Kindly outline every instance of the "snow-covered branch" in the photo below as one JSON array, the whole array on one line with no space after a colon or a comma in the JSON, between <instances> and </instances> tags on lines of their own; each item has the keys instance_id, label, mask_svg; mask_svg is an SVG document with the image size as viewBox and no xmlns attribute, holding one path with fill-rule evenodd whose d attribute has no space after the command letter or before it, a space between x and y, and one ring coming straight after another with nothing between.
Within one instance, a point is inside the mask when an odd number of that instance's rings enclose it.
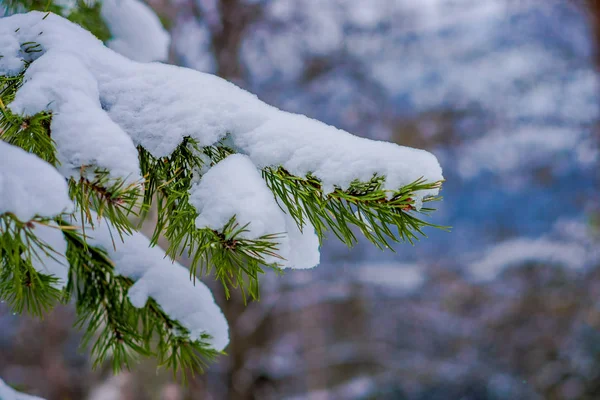
<instances>
[{"instance_id":1,"label":"snow-covered branch","mask_svg":"<svg viewBox=\"0 0 600 400\"><path fill-rule=\"evenodd\" d=\"M153 20L132 0L117 4L111 0L103 3L102 14L113 36L106 45L82 27L58 15L36 11L0 18L0 177L0 232L3 242L0 294L20 311L35 303L39 315L56 301L74 295L82 327L87 323L84 341L96 340L92 350L99 363L111 355L115 369L130 363L134 355L155 354L162 363L176 369L182 366L197 370L228 345L228 326L207 287L196 279L196 272L213 273L227 291L235 286L258 298L258 276L265 268L312 268L319 263L319 245L329 230L350 246L357 241L352 225L358 227L365 237L381 248L389 248L393 241L414 241L428 223L418 217L431 211L424 203L437 199L443 178L437 158L425 151L362 138L304 116L279 110L229 82L212 75L169 65L134 61L163 57L144 47L143 39L157 42L164 49L169 40L154 27L155 36L137 37L127 24L128 12L139 8L144 21ZM153 236L149 241L138 233L129 218L145 214L154 203L160 216ZM186 251L192 261L190 271L166 258L155 245L162 234L170 241L167 255L174 259ZM141 51L126 57L113 50L125 52L129 42ZM159 334L159 344L152 344L153 333ZM118 7L129 9L121 16Z\"/></svg>"}]
</instances>

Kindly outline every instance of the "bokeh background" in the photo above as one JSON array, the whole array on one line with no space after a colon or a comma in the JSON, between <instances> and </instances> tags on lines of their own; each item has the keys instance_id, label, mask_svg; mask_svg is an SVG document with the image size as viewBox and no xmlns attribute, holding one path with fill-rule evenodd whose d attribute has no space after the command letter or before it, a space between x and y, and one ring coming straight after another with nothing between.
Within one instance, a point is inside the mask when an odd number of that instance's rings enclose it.
<instances>
[{"instance_id":1,"label":"bokeh background","mask_svg":"<svg viewBox=\"0 0 600 400\"><path fill-rule=\"evenodd\" d=\"M418 243L397 245L396 252L382 252L364 242L349 250L332 238L322 248L322 265L311 271L289 271L283 276L266 275L262 281L262 300L245 305L240 297L225 301L217 285L211 285L230 323L231 341L227 356L183 388L150 360L143 360L137 369L113 377L109 367L92 371L87 351L78 349L81 334L72 328L74 313L70 307L59 307L42 322L15 315L0 303L0 376L9 383L52 400L341 399L489 400L518 399L600 399L600 182L599 167L600 75L600 2L589 0L148 0L172 35L170 62L223 76L282 109L314 117L359 135L427 149L438 157L445 171L444 201L430 221L454 227L450 233L428 229L428 238Z\"/></svg>"}]
</instances>

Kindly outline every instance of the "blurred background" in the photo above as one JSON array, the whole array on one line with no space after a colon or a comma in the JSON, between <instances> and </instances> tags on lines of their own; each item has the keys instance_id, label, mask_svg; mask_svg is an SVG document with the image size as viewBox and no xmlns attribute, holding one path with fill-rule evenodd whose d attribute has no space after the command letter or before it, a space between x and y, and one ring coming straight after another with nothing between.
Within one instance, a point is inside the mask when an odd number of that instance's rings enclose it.
<instances>
[{"instance_id":1,"label":"blurred background","mask_svg":"<svg viewBox=\"0 0 600 400\"><path fill-rule=\"evenodd\" d=\"M488 400L515 399L600 399L600 183L599 167L600 76L600 1L579 0L148 0L172 35L170 62L225 77L279 108L308 115L359 135L426 149L437 155L445 171L444 200L430 221L454 227L451 233L427 230L428 237L415 245L400 244L395 252L382 252L364 242L349 250L332 238L323 245L321 266L311 271L288 271L284 276L264 275L261 301L244 305L240 297L225 301L217 285L209 281L230 323L231 342L224 357L184 388L174 382L169 372L158 370L152 360L145 360L135 370L113 377L109 367L93 371L86 351L78 349L81 334L72 328L74 311L62 306L42 321L17 316L0 303L0 374L7 382L51 400L342 399Z\"/></svg>"}]
</instances>

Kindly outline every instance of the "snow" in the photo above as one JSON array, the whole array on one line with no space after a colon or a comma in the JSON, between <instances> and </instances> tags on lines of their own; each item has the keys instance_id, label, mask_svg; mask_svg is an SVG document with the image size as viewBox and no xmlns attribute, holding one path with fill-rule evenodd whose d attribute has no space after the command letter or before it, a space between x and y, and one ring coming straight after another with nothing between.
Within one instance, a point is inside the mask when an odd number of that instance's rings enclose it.
<instances>
[{"instance_id":1,"label":"snow","mask_svg":"<svg viewBox=\"0 0 600 400\"><path fill-rule=\"evenodd\" d=\"M286 230L287 236L290 243L290 247L289 252L286 256L286 261L282 266L283 268L306 269L312 268L316 266L320 263L320 241L311 222L307 220L300 231L294 219L287 213L285 214Z\"/></svg>"},{"instance_id":2,"label":"snow","mask_svg":"<svg viewBox=\"0 0 600 400\"><path fill-rule=\"evenodd\" d=\"M129 290L128 296L132 304L139 308L144 307L149 297L153 298L165 313L171 318L180 322L190 333L191 339L199 339L202 334L208 334L212 337L207 341L215 350L220 351L226 347L229 341L227 321L217 305L208 287L198 280L192 282L189 270L176 262L171 262L160 248L150 246L150 241L140 233L135 232L130 236L125 236L121 242L113 229L106 220L99 220L86 228L87 241L89 245L103 248L114 263L116 274L130 278L136 282Z\"/></svg>"},{"instance_id":3,"label":"snow","mask_svg":"<svg viewBox=\"0 0 600 400\"><path fill-rule=\"evenodd\" d=\"M37 215L43 217L52 217L65 212L73 211L73 205L68 195L68 189L66 181L51 165L34 155L0 140L0 215L7 213L13 213L20 221L29 221Z\"/></svg>"},{"instance_id":4,"label":"snow","mask_svg":"<svg viewBox=\"0 0 600 400\"><path fill-rule=\"evenodd\" d=\"M39 240L49 247L47 248L42 248L34 243L31 248L32 254L31 258L33 267L39 272L46 275L52 275L60 280L52 284L59 290L66 286L68 282L69 270L69 264L66 258L67 247L67 243L61 230L56 223L51 222L47 225L41 224L35 224L33 232Z\"/></svg>"},{"instance_id":5,"label":"snow","mask_svg":"<svg viewBox=\"0 0 600 400\"><path fill-rule=\"evenodd\" d=\"M261 126L248 132L244 135L234 136L234 142L244 153L248 154L259 167L274 165L282 165L291 173L298 176L306 176L309 172L321 180L324 193L330 193L336 185L343 189L347 189L353 180L368 181L376 174L386 176L385 189L394 190L423 177L431 183L443 179L440 166L435 156L425 151L396 145L388 142L370 140L356 136L302 115L278 111ZM438 194L437 188L416 194L415 199L421 199L425 196Z\"/></svg>"},{"instance_id":6,"label":"snow","mask_svg":"<svg viewBox=\"0 0 600 400\"><path fill-rule=\"evenodd\" d=\"M248 157L240 154L234 154L218 163L202 176L201 180L190 192L190 203L200 212L195 224L199 228L207 227L214 230L221 230L234 214L238 223L242 226L250 222L247 233L243 233L242 237L255 239L263 235L273 233L277 234L285 232L285 220L276 202L273 194L269 189L255 166Z\"/></svg>"},{"instance_id":7,"label":"snow","mask_svg":"<svg viewBox=\"0 0 600 400\"><path fill-rule=\"evenodd\" d=\"M284 260L269 255L265 259L266 264L279 263L282 267L297 268L310 268L319 264L319 241L309 221L301 233L292 217L283 212L257 169L248 156L235 153L213 166L192 189L190 193L190 202L199 213L196 222L197 228L209 228L220 232L234 215L240 227L249 224L240 237L254 239L270 234L281 234L277 240L279 244L277 252Z\"/></svg>"},{"instance_id":8,"label":"snow","mask_svg":"<svg viewBox=\"0 0 600 400\"><path fill-rule=\"evenodd\" d=\"M6 60L3 61L3 69L9 74L13 75L19 72L23 67L23 63L19 56L21 50L19 42L11 35L6 35L2 34L4 35L0 35L0 49L2 49L2 54Z\"/></svg>"},{"instance_id":9,"label":"snow","mask_svg":"<svg viewBox=\"0 0 600 400\"><path fill-rule=\"evenodd\" d=\"M159 64L140 64L118 55L105 47L88 33L61 17L33 12L1 19L0 26L3 34L13 36L18 43L35 41L41 44L45 52L33 54L35 64L49 52L66 59L62 64L75 64L69 72L69 78L77 88L58 104L48 107L59 107L70 100L89 104L89 111L61 108L62 114L77 112L77 118L96 120L100 127L105 128L125 146L109 160L103 160L103 166L111 162L121 176L129 176L135 172L124 167L138 161L117 128L103 119L98 104L107 112L110 119L131 137L135 145L141 145L157 157L169 155L186 136L196 139L201 146L210 145L229 134L237 150L247 155L258 168L280 164L292 173L301 176L311 173L322 181L325 192L332 191L335 185L345 189L355 179L368 180L376 173L387 177L385 188L392 190L422 177L431 182L443 179L438 160L430 153L393 144L361 138L304 116L281 111L262 102L257 97L218 77L183 68ZM36 74L44 74L46 80L62 81L67 74L51 66L57 63L47 62L29 75L29 81L35 81ZM83 154L107 153L88 133L86 142L76 141ZM14 54L7 54L0 61L0 74L13 72ZM30 96L17 102L20 110L30 110L28 101L39 103ZM437 188L416 194L416 199L437 194ZM82 160L71 156L69 163L95 161L88 158ZM97 82L98 93L91 91L92 79ZM51 83L44 89L49 93L55 88ZM72 137L75 132L58 134Z\"/></svg>"},{"instance_id":10,"label":"snow","mask_svg":"<svg viewBox=\"0 0 600 400\"><path fill-rule=\"evenodd\" d=\"M16 391L10 387L0 379L0 400L43 400L42 398L21 393Z\"/></svg>"},{"instance_id":11,"label":"snow","mask_svg":"<svg viewBox=\"0 0 600 400\"><path fill-rule=\"evenodd\" d=\"M107 43L109 48L133 60L142 62L159 61L167 61L170 42L170 37L157 16L148 5L138 0L102 0L101 14L113 37Z\"/></svg>"},{"instance_id":12,"label":"snow","mask_svg":"<svg viewBox=\"0 0 600 400\"><path fill-rule=\"evenodd\" d=\"M113 122L102 108L100 103L97 82L77 57L50 50L36 60L26 72L23 85L10 105L11 110L19 114L32 115L47 110L54 113L51 124L52 137L56 145L61 172L67 176L79 176L82 165L94 165L109 170L114 177L122 177L135 180L139 179L139 163L137 159L138 152L130 138L118 125Z\"/></svg>"}]
</instances>

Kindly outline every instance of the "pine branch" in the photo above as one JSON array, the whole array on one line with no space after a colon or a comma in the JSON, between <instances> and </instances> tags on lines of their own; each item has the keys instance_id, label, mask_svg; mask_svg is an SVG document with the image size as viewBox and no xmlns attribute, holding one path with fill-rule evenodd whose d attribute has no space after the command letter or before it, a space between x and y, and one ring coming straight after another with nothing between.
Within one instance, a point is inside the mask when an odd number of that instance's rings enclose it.
<instances>
[{"instance_id":1,"label":"pine branch","mask_svg":"<svg viewBox=\"0 0 600 400\"><path fill-rule=\"evenodd\" d=\"M199 266L201 275L209 275L214 268L215 278L222 283L227 298L231 297L229 288L239 288L245 301L248 293L253 300L259 299L259 275L264 273L262 266L266 266L278 273L282 270L275 264L265 262L265 256L282 259L278 254L278 246L279 234L264 235L256 239L246 239L241 235L247 231L248 224L240 227L233 216L220 233L209 229L199 230L198 237L194 242L193 246L189 248L191 259L190 272L194 277Z\"/></svg>"},{"instance_id":2,"label":"pine branch","mask_svg":"<svg viewBox=\"0 0 600 400\"><path fill-rule=\"evenodd\" d=\"M39 157L53 165L58 165L56 153L55 144L51 137L50 130L51 115L48 113L39 113L30 117L26 117L15 114L6 106L14 100L16 93L21 86L23 82L25 70L14 77L0 76L0 139L35 154Z\"/></svg>"},{"instance_id":3,"label":"pine branch","mask_svg":"<svg viewBox=\"0 0 600 400\"><path fill-rule=\"evenodd\" d=\"M147 211L154 200L157 206L157 217L156 226L152 238L152 243L157 243L160 234L165 231L169 225L173 226L172 236L184 233L179 231L182 224L173 223L174 218L172 214L187 216L195 211L187 201L195 171L197 174L204 164L199 155L199 146L190 138L185 138L169 157L156 158L142 147L138 147L141 172L145 179L143 203ZM143 213L140 217L144 218L147 214Z\"/></svg>"},{"instance_id":4,"label":"pine branch","mask_svg":"<svg viewBox=\"0 0 600 400\"><path fill-rule=\"evenodd\" d=\"M150 353L145 348L141 335L137 331L137 322L136 309L126 300L127 291L130 285L128 281L114 276L112 263L104 251L87 245L83 235L74 230L65 232L65 238L67 242L67 258L71 267L68 288L69 293L75 294L76 307L78 318L76 326L85 330L81 346L87 346L90 342L94 341L91 351L94 361L94 367L98 366L111 356L113 369L117 371L123 366L129 369L132 362L138 354L146 355Z\"/></svg>"},{"instance_id":5,"label":"pine branch","mask_svg":"<svg viewBox=\"0 0 600 400\"><path fill-rule=\"evenodd\" d=\"M71 178L69 182L70 194L84 217L82 221L93 224L90 210L94 210L99 216L108 218L118 230L119 234L131 232L130 216L137 213L138 200L141 195L141 190L136 184L125 184L122 180L110 178L108 170L95 169L91 174L86 167L82 166L79 180ZM13 101L17 91L22 85L24 74L28 65L25 70L15 77L0 76L0 139L34 154L53 165L58 166L55 144L51 136L51 131L50 127L52 114L44 112L28 117L16 115L6 106Z\"/></svg>"},{"instance_id":6,"label":"pine branch","mask_svg":"<svg viewBox=\"0 0 600 400\"><path fill-rule=\"evenodd\" d=\"M4 299L13 310L19 314L25 312L41 318L43 314L49 311L59 302L64 300L64 292L52 286L59 280L55 277L40 273L34 268L33 263L35 259L40 259L40 252L53 257L53 250L33 233L35 224L47 224L47 220L40 219L24 222L17 219L12 213L0 214L0 298Z\"/></svg>"},{"instance_id":7,"label":"pine branch","mask_svg":"<svg viewBox=\"0 0 600 400\"><path fill-rule=\"evenodd\" d=\"M426 226L443 229L448 228L429 223L418 218L415 214L429 214L433 209L424 207L417 211L414 202L415 194L419 191L440 188L441 182L428 183L420 179L393 192L383 189L384 177L375 176L368 182L354 181L347 190L337 188L330 194L324 196L320 181L311 175L303 178L294 176L281 167L277 168L268 167L263 170L263 176L269 187L293 217L301 230L307 220L311 222L320 238L324 237L327 230L331 230L345 245L352 246L358 241L350 226L357 226L366 238L381 249L392 249L390 242L407 241L411 243L419 239L418 234L425 236L422 228ZM425 198L424 202L439 201L441 197Z\"/></svg>"},{"instance_id":8,"label":"pine branch","mask_svg":"<svg viewBox=\"0 0 600 400\"><path fill-rule=\"evenodd\" d=\"M186 138L180 146L168 157L157 159L139 146L141 168L146 178L145 204L149 204L155 198L158 210L158 220L152 239L155 244L162 233L169 242L168 255L174 258L182 255L186 248L191 259L191 271L193 276L198 270L202 274L210 274L214 265L215 277L223 284L228 297L230 288L240 288L245 297L247 291L253 299L258 297L258 278L267 257L277 257L277 240L281 237L276 234L266 236L254 241L242 240L239 235L248 227L239 228L233 218L222 232L196 228L195 223L198 213L189 202L189 192L193 180L201 176L202 171L235 152L222 143L201 148L190 138ZM412 243L419 239L419 235L425 236L423 227L447 228L434 225L419 218L418 214L426 215L434 209L424 207L417 211L413 200L419 191L440 188L441 182L428 183L420 179L395 191L383 189L384 177L375 176L368 182L354 181L347 190L336 189L330 194L324 196L320 181L311 175L304 177L293 176L283 168L268 167L263 169L263 177L285 212L289 212L301 230L309 222L313 225L320 239L330 230L346 245L351 246L358 242L352 226L356 226L367 239L382 249L392 249L392 242L406 241ZM424 202L438 201L442 197L429 197ZM276 264L267 266L278 271Z\"/></svg>"},{"instance_id":9,"label":"pine branch","mask_svg":"<svg viewBox=\"0 0 600 400\"><path fill-rule=\"evenodd\" d=\"M190 340L188 331L176 321L169 318L160 308L153 299L149 299L147 304L140 317L144 328L144 336L147 342L151 341L154 333L157 338L156 351L156 357L160 365L172 370L174 377L180 371L184 372L181 376L185 383L188 374L203 373L204 369L221 353L212 349L208 343L210 336L203 334L199 339Z\"/></svg>"},{"instance_id":10,"label":"pine branch","mask_svg":"<svg viewBox=\"0 0 600 400\"><path fill-rule=\"evenodd\" d=\"M109 360L115 372L125 368L130 369L139 357L155 356L163 366L173 369L174 374L181 370L199 373L220 353L210 347L207 334L198 339L191 339L187 329L164 313L155 301L150 299L144 308L138 310L130 302L126 294L134 282L130 279L115 275L113 263L101 249L88 245L83 233L60 218L56 219L67 242L67 260L70 266L69 279L66 292L52 286L58 278L40 273L33 267L33 260L39 250L52 256L53 250L35 235L35 224L48 224L51 220L39 218L25 222L18 220L12 213L0 214L0 296L17 313L28 312L41 318L59 302L66 302L74 295L78 318L76 326L85 331L81 346L90 346L95 368Z\"/></svg>"},{"instance_id":11,"label":"pine branch","mask_svg":"<svg viewBox=\"0 0 600 400\"><path fill-rule=\"evenodd\" d=\"M81 215L82 228L87 224L94 226L95 221L91 214L93 210L96 214L98 219L107 218L116 229L121 239L124 233L129 234L134 230L130 219L139 214L139 202L142 196L142 190L139 184L133 183L126 184L122 179L113 179L107 170L96 169L91 173L87 173L86 168L82 166L79 180L72 177L69 181L70 196L74 201L77 208L75 212Z\"/></svg>"},{"instance_id":12,"label":"pine branch","mask_svg":"<svg viewBox=\"0 0 600 400\"><path fill-rule=\"evenodd\" d=\"M175 374L179 367L191 371L201 372L206 365L220 353L212 349L206 340L210 337L205 335L199 339L191 339L187 329L164 313L155 301L150 299L143 309L134 308L126 294L134 283L130 278L114 275L114 266L103 250L87 245L84 237L78 230L64 230L67 243L67 257L71 266L68 292L75 296L78 317L77 326L85 331L81 345L86 346L92 343L91 352L94 359L94 368L110 359L113 370L117 372L123 368L129 369L138 357L155 356L162 365L172 368ZM69 226L62 220L63 226Z\"/></svg>"},{"instance_id":13,"label":"pine branch","mask_svg":"<svg viewBox=\"0 0 600 400\"><path fill-rule=\"evenodd\" d=\"M115 371L130 367L137 358L152 355L175 373L181 369L194 373L199 372L220 353L211 348L209 335L190 339L190 332L179 322L169 317L152 298L140 309L134 307L127 295L134 282L130 279L116 274L113 263L102 249L88 245L84 227L95 223L94 218L106 218L122 239L133 231L130 218L138 215L144 218L153 202L158 208L158 219L151 241L154 246L162 234L170 242L166 254L174 259L186 253L191 260L190 277L213 274L222 284L228 298L231 288L239 288L244 297L259 298L259 275L269 268L278 272L279 244L283 233L276 232L253 239L247 239L248 226L237 223L234 215L220 231L196 227L197 211L189 202L190 190L207 169L235 152L222 141L212 146L201 147L192 138L185 138L169 157L157 158L139 146L139 162L145 181L144 188L110 176L110 172L91 165L81 166L80 174L69 179L69 193L75 204L81 227L68 226L66 214L55 217L67 242L66 258L70 265L67 291L55 289L56 278L39 273L35 267L36 251L51 257L53 250L35 236L34 224L47 224L52 220L37 217L30 221L20 221L9 213L0 215L0 293L18 313L25 310L40 316L59 302L74 296L78 316L77 325L84 330L83 346L90 345L95 367L110 360ZM418 207L414 200L420 192L439 188L442 183L419 180L393 191L384 189L385 177L375 175L367 182L355 181L346 189L337 188L325 195L320 181L314 176L294 176L279 165L262 169L263 177L282 210L291 215L301 230L311 223L321 241L329 230L350 247L357 242L354 226L370 241L381 249L390 248L393 242L406 241L412 243L424 234L423 228L428 226L440 228L421 219L421 214L428 214L433 209ZM15 77L0 76L0 139L24 149L58 167L59 162L51 130L52 113L44 112L28 117L14 114L8 107L23 83L27 62L23 71ZM110 39L110 32L100 16L101 3L79 0L73 8L35 0L8 0L4 6L11 12L26 9L48 10L66 16L104 40ZM21 50L28 59L43 51L39 42L21 43ZM429 202L441 199L434 196L423 201Z\"/></svg>"},{"instance_id":14,"label":"pine branch","mask_svg":"<svg viewBox=\"0 0 600 400\"><path fill-rule=\"evenodd\" d=\"M216 146L200 148L191 138L186 138L170 156L160 159L154 157L141 147L139 149L141 170L146 178L144 202L147 206L155 199L158 211L158 219L151 241L156 244L161 234L169 241L169 246L165 253L174 259L186 252L191 261L190 270L194 279L197 272L207 275L214 269L216 279L223 284L227 297L230 295L229 288L240 288L245 299L248 293L252 299L258 299L258 276L264 272L265 257L277 257L277 234L267 235L252 241L239 236L246 231L247 226L240 227L233 217L221 232L196 228L195 223L198 213L189 202L189 193L194 177L200 175L207 162L216 162L227 155L225 148ZM268 266L275 270L280 270L274 265Z\"/></svg>"},{"instance_id":15,"label":"pine branch","mask_svg":"<svg viewBox=\"0 0 600 400\"><path fill-rule=\"evenodd\" d=\"M406 241L412 244L422 236L426 236L421 228L430 227L446 230L450 228L429 223L416 216L420 214L426 216L436 209L425 207L416 210L414 199L419 191L441 188L442 182L429 182L419 179L395 191L383 190L384 177L375 175L369 182L354 181L347 190L337 188L331 193L325 196L322 190L321 182L313 176L298 177L291 174L281 167L267 167L262 169L263 177L280 202L286 206L281 208L293 217L301 231L308 220L312 222L321 241L329 229L346 245L351 246L358 241L350 226L357 226L366 238L381 249L392 249L390 242ZM216 145L205 147L201 150L211 161L211 166L236 152L222 143ZM424 203L442 200L440 196L424 198Z\"/></svg>"}]
</instances>

